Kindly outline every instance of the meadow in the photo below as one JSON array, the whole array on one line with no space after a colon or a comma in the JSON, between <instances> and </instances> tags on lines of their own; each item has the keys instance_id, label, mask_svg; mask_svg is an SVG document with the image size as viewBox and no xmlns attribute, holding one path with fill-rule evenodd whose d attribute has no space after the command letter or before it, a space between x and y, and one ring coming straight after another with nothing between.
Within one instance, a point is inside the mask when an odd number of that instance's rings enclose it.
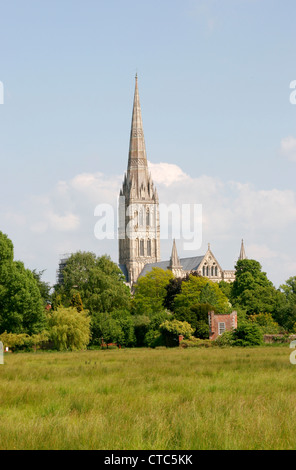
<instances>
[{"instance_id":1,"label":"meadow","mask_svg":"<svg viewBox=\"0 0 296 470\"><path fill-rule=\"evenodd\" d=\"M250 348L132 349L67 352L5 353L4 364L0 366L0 450L20 449L27 450L96 450L165 450L248 449L296 449L296 365L292 365L289 360L290 350L288 346Z\"/></svg>"}]
</instances>

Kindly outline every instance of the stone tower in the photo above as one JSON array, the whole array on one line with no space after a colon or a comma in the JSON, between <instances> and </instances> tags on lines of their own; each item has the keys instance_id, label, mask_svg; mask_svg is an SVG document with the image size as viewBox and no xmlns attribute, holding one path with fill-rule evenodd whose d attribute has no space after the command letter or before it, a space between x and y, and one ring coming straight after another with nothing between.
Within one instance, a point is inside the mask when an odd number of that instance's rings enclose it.
<instances>
[{"instance_id":1,"label":"stone tower","mask_svg":"<svg viewBox=\"0 0 296 470\"><path fill-rule=\"evenodd\" d=\"M119 264L125 271L128 282L132 285L136 282L145 264L159 262L160 260L160 237L159 214L159 204L157 192L150 175L148 168L138 87L138 80L136 75L131 128L127 171L124 176L124 179L119 199Z\"/></svg>"}]
</instances>

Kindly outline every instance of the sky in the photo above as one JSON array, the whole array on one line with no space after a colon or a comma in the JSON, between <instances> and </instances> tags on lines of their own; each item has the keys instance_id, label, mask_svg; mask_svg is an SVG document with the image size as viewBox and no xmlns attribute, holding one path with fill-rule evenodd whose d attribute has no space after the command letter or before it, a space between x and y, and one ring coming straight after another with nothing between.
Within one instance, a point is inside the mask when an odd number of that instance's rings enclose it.
<instances>
[{"instance_id":1,"label":"sky","mask_svg":"<svg viewBox=\"0 0 296 470\"><path fill-rule=\"evenodd\" d=\"M97 239L95 229L97 221L96 207L105 204L111 205L116 213L117 199L127 165L135 76L137 72L148 162L162 204L197 204L202 206L202 241L195 251L187 252L182 238L176 240L179 257L205 254L209 242L213 252L223 269L234 269L243 238L247 256L260 262L269 279L278 287L296 273L296 254L294 243L296 236L296 101L294 92L296 88L296 33L295 22L296 4L294 0L103 0L0 0L0 230L13 241L15 258L22 261L28 269L44 270L43 280L54 285L60 256L80 250L109 255L118 263L118 238ZM170 259L172 237L161 240L161 259Z\"/></svg>"}]
</instances>

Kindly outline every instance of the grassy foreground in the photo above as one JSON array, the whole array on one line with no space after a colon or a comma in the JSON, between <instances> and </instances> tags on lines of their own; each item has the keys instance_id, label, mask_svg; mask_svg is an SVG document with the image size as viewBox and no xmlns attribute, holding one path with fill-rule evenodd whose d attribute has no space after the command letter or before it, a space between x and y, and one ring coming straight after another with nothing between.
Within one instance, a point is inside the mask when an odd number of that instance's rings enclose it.
<instances>
[{"instance_id":1,"label":"grassy foreground","mask_svg":"<svg viewBox=\"0 0 296 470\"><path fill-rule=\"evenodd\" d=\"M256 449L296 449L296 366L289 362L290 348L282 347L215 349L175 349L159 350L137 349L59 353L29 353L5 355L5 364L0 366L0 449L89 449L132 450Z\"/></svg>"}]
</instances>

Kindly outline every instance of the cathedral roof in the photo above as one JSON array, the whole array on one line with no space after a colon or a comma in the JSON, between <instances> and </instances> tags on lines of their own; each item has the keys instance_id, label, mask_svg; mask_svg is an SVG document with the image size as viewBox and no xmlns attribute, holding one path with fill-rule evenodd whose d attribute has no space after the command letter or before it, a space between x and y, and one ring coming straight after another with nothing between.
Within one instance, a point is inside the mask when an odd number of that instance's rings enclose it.
<instances>
[{"instance_id":1,"label":"cathedral roof","mask_svg":"<svg viewBox=\"0 0 296 470\"><path fill-rule=\"evenodd\" d=\"M181 264L183 270L186 271L193 271L197 270L200 264L204 258L204 255L200 256L183 258L180 259L180 266ZM143 276L152 270L153 267L159 268L165 270L167 270L170 264L170 260L166 260L168 261L162 261L154 263L150 263L145 265L139 277Z\"/></svg>"}]
</instances>

